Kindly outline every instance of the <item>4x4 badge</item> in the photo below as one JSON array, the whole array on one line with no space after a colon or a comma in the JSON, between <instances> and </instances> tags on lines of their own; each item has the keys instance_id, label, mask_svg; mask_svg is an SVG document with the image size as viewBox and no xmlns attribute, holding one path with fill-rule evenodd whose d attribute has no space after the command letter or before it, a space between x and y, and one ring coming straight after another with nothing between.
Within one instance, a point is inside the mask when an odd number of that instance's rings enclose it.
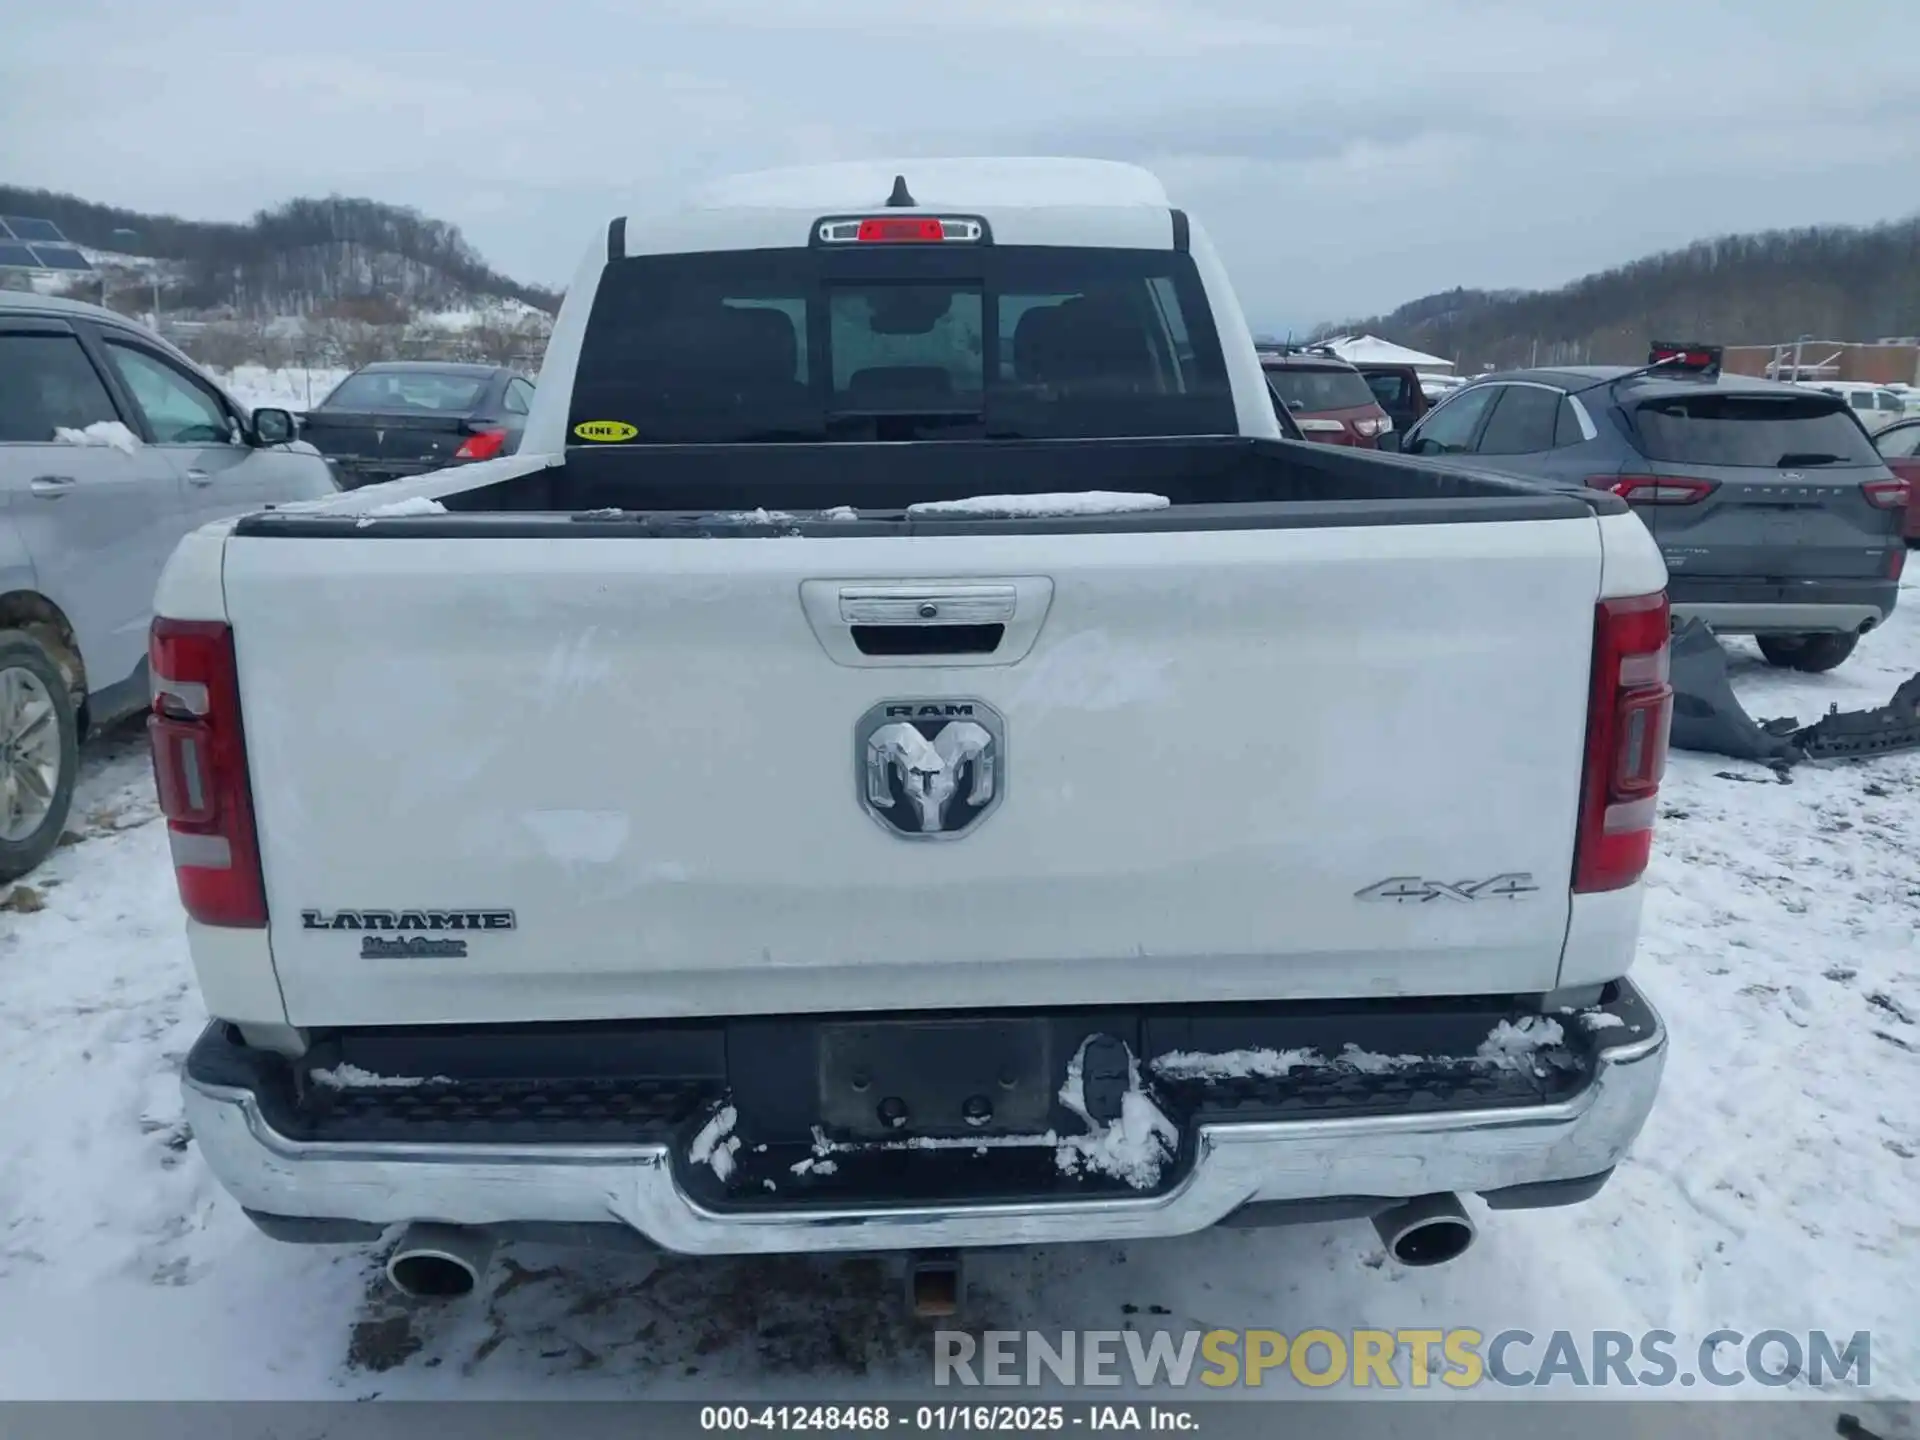
<instances>
[{"instance_id":1,"label":"4x4 badge","mask_svg":"<svg viewBox=\"0 0 1920 1440\"><path fill-rule=\"evenodd\" d=\"M1389 878L1357 891L1354 898L1364 901L1429 902L1442 898L1463 903L1489 898L1513 899L1539 890L1530 873L1508 872L1487 879L1448 882L1405 876Z\"/></svg>"}]
</instances>

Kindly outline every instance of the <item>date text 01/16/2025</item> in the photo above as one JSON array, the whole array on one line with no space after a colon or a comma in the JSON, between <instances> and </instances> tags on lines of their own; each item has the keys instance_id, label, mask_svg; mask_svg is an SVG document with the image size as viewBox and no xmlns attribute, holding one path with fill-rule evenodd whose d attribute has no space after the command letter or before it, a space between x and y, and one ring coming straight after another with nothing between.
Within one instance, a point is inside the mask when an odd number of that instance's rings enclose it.
<instances>
[{"instance_id":1,"label":"date text 01/16/2025","mask_svg":"<svg viewBox=\"0 0 1920 1440\"><path fill-rule=\"evenodd\" d=\"M1190 1407L1122 1404L1044 1405L971 1404L889 1405L884 1403L843 1405L702 1405L699 1422L702 1432L794 1431L825 1435L846 1435L892 1431L927 1434L965 1433L980 1434L1050 1433L1072 1431L1138 1431L1189 1432L1199 1429L1198 1418Z\"/></svg>"}]
</instances>

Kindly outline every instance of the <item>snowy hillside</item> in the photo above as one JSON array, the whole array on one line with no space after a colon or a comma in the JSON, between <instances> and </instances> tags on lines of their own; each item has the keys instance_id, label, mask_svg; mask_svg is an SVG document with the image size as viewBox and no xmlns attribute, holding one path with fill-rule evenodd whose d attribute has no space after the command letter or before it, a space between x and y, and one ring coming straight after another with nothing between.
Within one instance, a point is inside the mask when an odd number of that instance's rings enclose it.
<instances>
[{"instance_id":1,"label":"snowy hillside","mask_svg":"<svg viewBox=\"0 0 1920 1440\"><path fill-rule=\"evenodd\" d=\"M80 246L80 251L96 269L96 275L80 276L70 272L26 272L26 283L35 293L66 296L99 304L102 294L119 309L152 323L155 280L159 281L162 319L180 321L185 316L195 317L198 324L206 323L205 317L191 309L177 313L171 298L187 279L188 267L182 262ZM468 301L441 309L424 309L409 314L410 324L437 332L459 332L490 326L508 327L530 323L545 324L551 319L543 309L509 295ZM266 318L266 330L286 338L298 337L308 316L292 313Z\"/></svg>"},{"instance_id":2,"label":"snowy hillside","mask_svg":"<svg viewBox=\"0 0 1920 1440\"><path fill-rule=\"evenodd\" d=\"M404 358L484 361L537 367L560 297L549 289L517 282L491 268L455 227L401 207L340 196L291 200L244 223L192 221L126 210L56 193L0 185L0 212L44 219L57 226L96 268L91 272L0 271L0 284L94 302L144 320L209 367L315 365L355 367L373 360Z\"/></svg>"},{"instance_id":3,"label":"snowy hillside","mask_svg":"<svg viewBox=\"0 0 1920 1440\"><path fill-rule=\"evenodd\" d=\"M1660 1104L1631 1158L1595 1202L1565 1210L1479 1215L1482 1241L1457 1263L1432 1271L1395 1270L1361 1223L979 1256L977 1326L1149 1328L1472 1325L1479 1328L1671 1330L1690 1342L1717 1328L1872 1331L1872 1395L1920 1392L1920 1342L1912 1323L1920 1257L1920 754L1795 771L1790 785L1753 765L1676 755L1666 788L1637 975L1666 1015L1673 1043ZM584 1396L854 1397L907 1390L929 1374L929 1339L902 1319L892 1273L870 1260L651 1261L517 1246L503 1253L480 1296L450 1309L413 1308L382 1291L373 1250L284 1248L259 1236L202 1168L182 1119L175 1069L203 1022L138 731L91 747L76 803L72 843L0 904L0 910L0 1397ZM1740 647L1735 684L1756 716L1878 703L1920 666L1920 585L1909 583L1894 619L1835 675L1783 676ZM1742 1411L1741 1433L1758 1436L1762 1419Z\"/></svg>"},{"instance_id":4,"label":"snowy hillside","mask_svg":"<svg viewBox=\"0 0 1920 1440\"><path fill-rule=\"evenodd\" d=\"M413 313L430 313L509 300L552 310L556 296L542 287L521 283L492 268L455 226L389 203L338 195L297 198L259 212L245 222L203 221L139 212L62 193L0 185L0 212L50 221L74 244L91 250L159 257L166 310L255 321L277 315L309 315L371 299Z\"/></svg>"}]
</instances>

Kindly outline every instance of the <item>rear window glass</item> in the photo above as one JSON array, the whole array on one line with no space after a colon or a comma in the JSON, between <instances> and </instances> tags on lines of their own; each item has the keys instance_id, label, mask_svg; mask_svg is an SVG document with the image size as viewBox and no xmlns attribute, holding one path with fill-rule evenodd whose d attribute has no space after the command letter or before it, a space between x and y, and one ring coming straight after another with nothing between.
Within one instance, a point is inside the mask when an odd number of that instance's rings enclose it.
<instances>
[{"instance_id":1,"label":"rear window glass","mask_svg":"<svg viewBox=\"0 0 1920 1440\"><path fill-rule=\"evenodd\" d=\"M630 443L1027 438L1227 434L1238 428L1220 345L1192 259L1176 252L1000 246L868 246L638 256L611 263L603 274L582 343L569 422L572 438Z\"/></svg>"},{"instance_id":2,"label":"rear window glass","mask_svg":"<svg viewBox=\"0 0 1920 1440\"><path fill-rule=\"evenodd\" d=\"M1407 382L1400 374L1376 372L1364 375L1366 382L1375 399L1384 406L1400 404L1405 397Z\"/></svg>"},{"instance_id":3,"label":"rear window glass","mask_svg":"<svg viewBox=\"0 0 1920 1440\"><path fill-rule=\"evenodd\" d=\"M1267 375L1280 395L1295 412L1303 413L1360 408L1375 404L1375 395L1365 379L1356 371L1351 369L1286 366L1267 369Z\"/></svg>"},{"instance_id":4,"label":"rear window glass","mask_svg":"<svg viewBox=\"0 0 1920 1440\"><path fill-rule=\"evenodd\" d=\"M320 409L465 414L477 404L487 384L484 378L438 372L373 371L349 375L321 405Z\"/></svg>"},{"instance_id":5,"label":"rear window glass","mask_svg":"<svg viewBox=\"0 0 1920 1440\"><path fill-rule=\"evenodd\" d=\"M1816 395L1798 396L1711 394L1676 396L1642 402L1632 413L1640 450L1651 460L1689 464L1758 467L1877 463L1876 451L1858 424L1835 400Z\"/></svg>"}]
</instances>

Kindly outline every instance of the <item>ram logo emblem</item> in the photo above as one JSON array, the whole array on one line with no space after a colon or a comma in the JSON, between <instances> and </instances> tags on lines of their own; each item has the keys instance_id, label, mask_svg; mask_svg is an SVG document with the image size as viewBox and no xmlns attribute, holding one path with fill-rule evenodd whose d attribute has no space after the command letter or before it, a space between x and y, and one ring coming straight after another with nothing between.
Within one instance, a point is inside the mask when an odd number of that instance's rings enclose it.
<instances>
[{"instance_id":1,"label":"ram logo emblem","mask_svg":"<svg viewBox=\"0 0 1920 1440\"><path fill-rule=\"evenodd\" d=\"M867 710L856 726L856 771L861 804L885 829L903 839L955 839L971 831L1001 802L1005 787L1005 725L997 711L977 700L886 701Z\"/></svg>"}]
</instances>

